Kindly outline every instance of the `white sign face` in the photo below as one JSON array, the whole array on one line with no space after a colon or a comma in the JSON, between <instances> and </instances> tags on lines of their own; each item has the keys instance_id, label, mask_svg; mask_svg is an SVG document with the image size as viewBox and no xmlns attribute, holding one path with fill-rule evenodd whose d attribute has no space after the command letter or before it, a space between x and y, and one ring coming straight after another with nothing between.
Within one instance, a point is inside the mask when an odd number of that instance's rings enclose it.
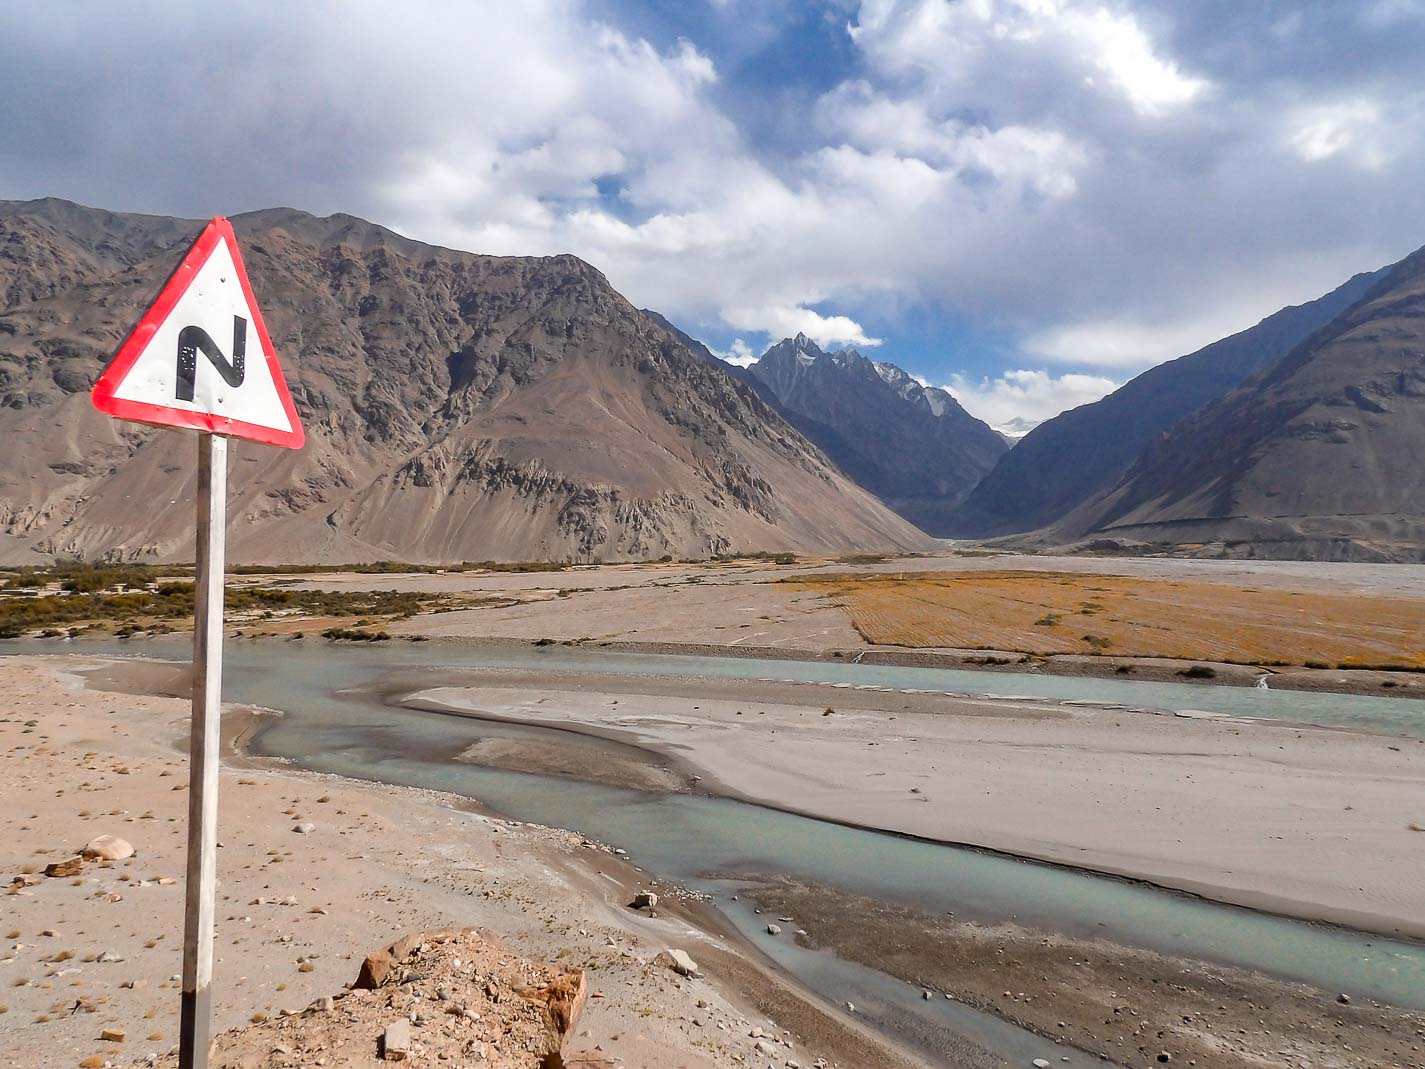
<instances>
[{"instance_id":1,"label":"white sign face","mask_svg":"<svg viewBox=\"0 0 1425 1069\"><path fill-rule=\"evenodd\" d=\"M185 427L291 447L301 447L304 435L240 259L230 225L224 219L213 220L95 385L93 398L97 408L116 417L167 426Z\"/></svg>"}]
</instances>

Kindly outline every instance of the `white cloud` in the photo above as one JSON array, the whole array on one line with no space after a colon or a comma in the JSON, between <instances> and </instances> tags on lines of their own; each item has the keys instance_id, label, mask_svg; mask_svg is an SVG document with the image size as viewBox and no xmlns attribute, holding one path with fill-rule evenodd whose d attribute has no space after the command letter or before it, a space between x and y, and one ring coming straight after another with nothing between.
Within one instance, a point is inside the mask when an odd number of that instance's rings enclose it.
<instances>
[{"instance_id":1,"label":"white cloud","mask_svg":"<svg viewBox=\"0 0 1425 1069\"><path fill-rule=\"evenodd\" d=\"M1196 292L1200 300L1183 309L1178 302L1159 302L1142 318L1110 316L1083 320L1071 320L1025 334L1020 343L1023 352L1057 364L1139 372L1164 361L1182 356L1257 324L1264 317L1291 304L1317 298L1346 281L1350 273L1322 260L1301 261L1289 256L1269 262L1265 269L1253 265L1245 270L1240 266L1204 283ZM1369 262L1367 254L1355 253Z\"/></svg>"},{"instance_id":2,"label":"white cloud","mask_svg":"<svg viewBox=\"0 0 1425 1069\"><path fill-rule=\"evenodd\" d=\"M1117 388L1122 383L1103 376L1080 374L1054 375L1045 370L1018 369L1008 371L997 377L974 380L961 375L953 376L945 388L973 415L1005 434L1019 437L1040 423L1064 411L1098 400Z\"/></svg>"},{"instance_id":3,"label":"white cloud","mask_svg":"<svg viewBox=\"0 0 1425 1069\"><path fill-rule=\"evenodd\" d=\"M733 328L760 331L778 339L804 333L820 346L848 345L860 347L875 347L882 343L881 339L869 337L855 321L845 316L823 316L813 310L792 306L763 305L750 307L733 307L722 310L725 319Z\"/></svg>"},{"instance_id":4,"label":"white cloud","mask_svg":"<svg viewBox=\"0 0 1425 1069\"><path fill-rule=\"evenodd\" d=\"M850 145L881 160L892 159L904 166L916 166L925 180L933 175L937 185L951 179L968 180L992 179L1002 187L1036 192L1047 197L1069 197L1076 190L1075 171L1086 163L1086 150L1060 131L1012 124L996 129L951 118L937 120L924 100L889 98L863 79L844 83L818 101L818 125L830 135L846 138ZM822 152L848 154L844 146Z\"/></svg>"},{"instance_id":5,"label":"white cloud","mask_svg":"<svg viewBox=\"0 0 1425 1069\"><path fill-rule=\"evenodd\" d=\"M1405 253L1425 239L1425 103L1410 35L1416 0L1374 0L1367 17L1345 5L1305 6L1289 27L1269 4L1217 25L1194 5L1129 5L1127 0L868 0L824 6L851 35L849 79L808 104L800 82L783 97L760 78L723 90L791 21L786 4L727 3L728 39L650 41L600 20L616 7L579 0L538 0L474 8L412 0L397 33L384 6L253 0L164 18L135 19L120 5L15 5L0 43L0 196L58 195L115 208L205 216L279 204L362 215L422 240L502 255L573 252L596 264L635 304L752 338L805 332L821 344L871 346L902 311L924 307L1025 342L1007 366L1140 367L1190 350Z\"/></svg>"},{"instance_id":6,"label":"white cloud","mask_svg":"<svg viewBox=\"0 0 1425 1069\"><path fill-rule=\"evenodd\" d=\"M1333 103L1309 105L1292 111L1287 120L1287 138L1291 147L1307 162L1321 161L1345 154L1354 165L1368 169L1379 169L1385 166L1396 152L1409 143L1411 130L1395 130L1377 102L1367 99L1357 99Z\"/></svg>"},{"instance_id":7,"label":"white cloud","mask_svg":"<svg viewBox=\"0 0 1425 1069\"><path fill-rule=\"evenodd\" d=\"M1024 339L1023 347L1028 352L1053 362L1101 367L1141 368L1192 352L1224 335L1197 323L1138 323L1111 319L1062 325L1032 334Z\"/></svg>"},{"instance_id":8,"label":"white cloud","mask_svg":"<svg viewBox=\"0 0 1425 1069\"><path fill-rule=\"evenodd\" d=\"M760 354L753 351L743 338L737 337L731 343L727 351L710 350L726 363L745 368L758 361Z\"/></svg>"},{"instance_id":9,"label":"white cloud","mask_svg":"<svg viewBox=\"0 0 1425 1069\"><path fill-rule=\"evenodd\" d=\"M975 86L997 84L1012 91L1017 87L1006 71L1054 67L1058 82L1118 96L1143 118L1159 117L1200 100L1211 87L1207 79L1184 72L1177 63L1161 54L1137 19L1130 13L1099 4L1059 0L865 0L851 32L856 40L883 69L902 75L917 74L958 95Z\"/></svg>"}]
</instances>

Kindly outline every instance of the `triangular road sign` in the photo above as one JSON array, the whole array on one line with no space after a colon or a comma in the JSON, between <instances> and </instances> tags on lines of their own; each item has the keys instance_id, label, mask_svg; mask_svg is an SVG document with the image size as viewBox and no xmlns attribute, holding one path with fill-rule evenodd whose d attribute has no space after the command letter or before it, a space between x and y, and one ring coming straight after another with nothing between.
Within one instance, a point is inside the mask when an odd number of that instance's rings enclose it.
<instances>
[{"instance_id":1,"label":"triangular road sign","mask_svg":"<svg viewBox=\"0 0 1425 1069\"><path fill-rule=\"evenodd\" d=\"M251 288L229 220L217 216L211 220L99 378L91 394L96 409L114 417L161 426L194 429L291 448L304 445L304 433Z\"/></svg>"}]
</instances>

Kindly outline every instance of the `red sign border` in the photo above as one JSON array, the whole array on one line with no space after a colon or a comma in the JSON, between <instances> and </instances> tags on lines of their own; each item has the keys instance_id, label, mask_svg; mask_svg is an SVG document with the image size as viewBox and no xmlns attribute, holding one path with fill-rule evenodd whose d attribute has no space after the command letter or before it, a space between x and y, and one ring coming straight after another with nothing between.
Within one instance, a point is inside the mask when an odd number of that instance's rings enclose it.
<instances>
[{"instance_id":1,"label":"red sign border","mask_svg":"<svg viewBox=\"0 0 1425 1069\"><path fill-rule=\"evenodd\" d=\"M97 410L113 417L161 427L198 430L293 449L302 448L306 438L255 297L229 220L220 216L211 219L187 254L170 275L146 313L125 339L94 385L90 399ZM118 398L115 392L221 241L227 244L270 374L292 429L288 432L219 415Z\"/></svg>"}]
</instances>

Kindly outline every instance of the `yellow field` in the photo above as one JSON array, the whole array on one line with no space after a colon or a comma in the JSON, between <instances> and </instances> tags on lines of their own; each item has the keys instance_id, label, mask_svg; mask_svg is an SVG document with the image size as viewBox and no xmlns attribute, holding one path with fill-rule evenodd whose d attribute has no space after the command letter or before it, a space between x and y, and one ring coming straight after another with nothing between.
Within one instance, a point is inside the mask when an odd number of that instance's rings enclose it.
<instances>
[{"instance_id":1,"label":"yellow field","mask_svg":"<svg viewBox=\"0 0 1425 1069\"><path fill-rule=\"evenodd\" d=\"M821 593L848 611L854 626L869 643L909 647L1000 650L1036 654L1095 654L1272 664L1425 666L1425 600L1238 588L1222 584L1046 572L947 572L906 575L832 575L789 580L801 589Z\"/></svg>"}]
</instances>

